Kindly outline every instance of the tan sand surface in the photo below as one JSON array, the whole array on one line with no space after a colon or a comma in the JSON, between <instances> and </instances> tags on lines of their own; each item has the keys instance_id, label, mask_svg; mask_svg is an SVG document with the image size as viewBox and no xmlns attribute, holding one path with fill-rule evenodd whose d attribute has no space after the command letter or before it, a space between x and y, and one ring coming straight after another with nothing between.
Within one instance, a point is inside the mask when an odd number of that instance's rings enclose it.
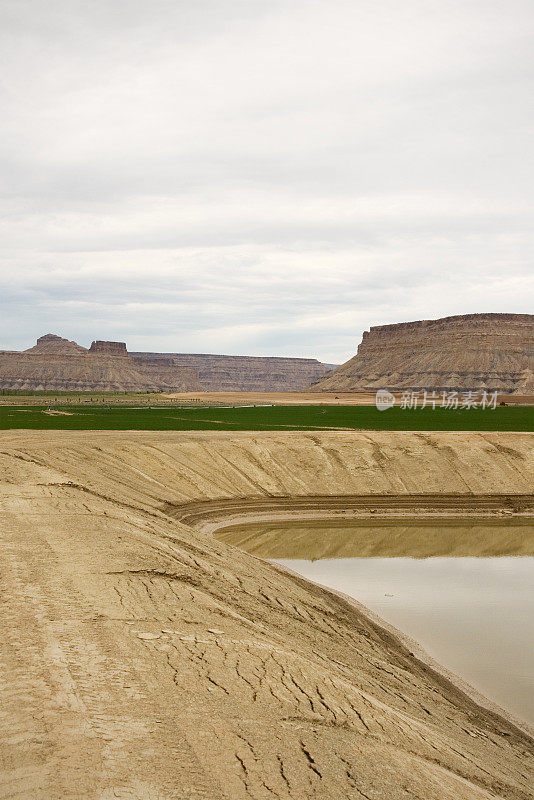
<instances>
[{"instance_id":1,"label":"tan sand surface","mask_svg":"<svg viewBox=\"0 0 534 800\"><path fill-rule=\"evenodd\" d=\"M282 392L213 392L195 391L170 393L166 392L150 393L119 393L115 394L98 392L58 394L52 391L42 395L21 394L13 395L0 395L0 405L37 405L49 402L64 405L106 405L150 406L176 404L208 406L261 405L375 405L375 392L310 392L304 391ZM508 405L534 405L534 396L506 395L499 395L499 402L504 402ZM397 405L400 401L401 393L395 393Z\"/></svg>"},{"instance_id":2,"label":"tan sand surface","mask_svg":"<svg viewBox=\"0 0 534 800\"><path fill-rule=\"evenodd\" d=\"M158 397L164 399L201 405L239 405L243 404L308 405L375 405L376 392L351 392L347 391L331 392L319 392L296 391L294 392L194 392L164 393ZM534 405L534 396L528 396L501 394L498 398L499 402L504 402L508 405ZM401 398L402 392L394 392L398 404Z\"/></svg>"},{"instance_id":3,"label":"tan sand surface","mask_svg":"<svg viewBox=\"0 0 534 800\"><path fill-rule=\"evenodd\" d=\"M405 494L361 495L346 494L291 496L280 496L203 500L167 505L166 511L177 520L198 530L212 535L224 529L243 527L248 530L256 524L292 523L296 527L321 520L326 523L361 522L396 521L398 530L401 525L416 517L419 523L432 520L433 529L449 521L454 522L476 520L497 523L507 520L511 524L523 522L532 524L534 517L534 494L517 493L481 495L474 493L434 494ZM513 541L520 545L509 529L505 538L509 544ZM409 533L405 531L400 546L407 546Z\"/></svg>"},{"instance_id":4,"label":"tan sand surface","mask_svg":"<svg viewBox=\"0 0 534 800\"><path fill-rule=\"evenodd\" d=\"M375 393L365 392L340 393L295 391L296 392L197 392L165 393L165 397L175 400L191 402L202 404L232 405L251 404L276 404L299 405L308 404L347 405L364 405L375 404Z\"/></svg>"},{"instance_id":5,"label":"tan sand surface","mask_svg":"<svg viewBox=\"0 0 534 800\"><path fill-rule=\"evenodd\" d=\"M11 431L0 434L0 550L3 604L0 619L0 667L2 687L0 714L1 798L92 800L264 799L476 800L533 798L533 740L505 718L483 708L413 654L407 646L351 602L177 521L168 511L182 504L211 499L407 493L529 494L534 486L534 436L522 434L307 433L127 433Z\"/></svg>"}]
</instances>

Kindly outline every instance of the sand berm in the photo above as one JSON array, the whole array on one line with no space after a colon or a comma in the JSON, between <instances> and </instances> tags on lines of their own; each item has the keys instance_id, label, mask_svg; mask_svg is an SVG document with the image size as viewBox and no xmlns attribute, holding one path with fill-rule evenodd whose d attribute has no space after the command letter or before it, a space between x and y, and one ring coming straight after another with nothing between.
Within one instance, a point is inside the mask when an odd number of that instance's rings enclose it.
<instances>
[{"instance_id":1,"label":"sand berm","mask_svg":"<svg viewBox=\"0 0 534 800\"><path fill-rule=\"evenodd\" d=\"M170 512L183 504L211 499L436 493L490 495L531 493L534 485L534 436L530 434L364 433L122 433L2 432L0 443L1 616L0 797L33 800L179 800L259 799L476 800L533 798L533 741L509 720L486 709L412 653L410 648L350 602L178 521Z\"/></svg>"}]
</instances>

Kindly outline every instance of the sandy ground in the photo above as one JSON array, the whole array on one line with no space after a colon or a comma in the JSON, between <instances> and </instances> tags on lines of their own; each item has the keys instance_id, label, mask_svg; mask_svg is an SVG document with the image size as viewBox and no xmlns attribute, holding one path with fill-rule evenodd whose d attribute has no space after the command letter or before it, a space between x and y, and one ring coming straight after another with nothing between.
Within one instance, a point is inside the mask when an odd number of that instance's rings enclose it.
<instances>
[{"instance_id":1,"label":"sandy ground","mask_svg":"<svg viewBox=\"0 0 534 800\"><path fill-rule=\"evenodd\" d=\"M304 391L284 392L204 392L200 391L172 393L124 393L120 394L92 393L71 393L63 395L51 391L45 395L0 395L0 405L43 405L51 402L57 405L107 405L150 406L176 404L199 406L269 405L375 405L376 392L308 392ZM534 405L534 396L502 395L498 399L509 405ZM400 402L401 393L396 393L397 406Z\"/></svg>"},{"instance_id":2,"label":"sandy ground","mask_svg":"<svg viewBox=\"0 0 534 800\"><path fill-rule=\"evenodd\" d=\"M478 706L464 692L422 662L401 641L348 601L175 520L168 509L199 500L340 494L393 494L429 492L476 494L531 493L534 482L534 435L506 434L323 433L319 434L127 433L12 431L0 434L0 549L3 609L0 618L0 665L3 691L0 712L1 798L131 800L283 798L292 799L476 800L533 798L533 740L504 718Z\"/></svg>"},{"instance_id":3,"label":"sandy ground","mask_svg":"<svg viewBox=\"0 0 534 800\"><path fill-rule=\"evenodd\" d=\"M298 392L189 392L166 394L161 396L177 401L203 405L239 405L246 404L305 405L309 404L322 405L375 405L376 392L310 392L300 391ZM501 395L498 400L510 405L534 405L534 396ZM394 393L399 405L401 393Z\"/></svg>"},{"instance_id":4,"label":"sandy ground","mask_svg":"<svg viewBox=\"0 0 534 800\"><path fill-rule=\"evenodd\" d=\"M185 504L169 505L166 510L173 518L211 536L225 528L260 523L292 523L297 526L308 521L342 522L356 519L374 521L394 520L402 524L415 517L419 520L434 520L434 526L448 520L481 520L501 522L509 520L510 524L534 521L534 494L483 495L471 494L390 494L381 495L343 495L317 496L309 494L304 497L286 496L263 498L245 498L195 501Z\"/></svg>"},{"instance_id":5,"label":"sandy ground","mask_svg":"<svg viewBox=\"0 0 534 800\"><path fill-rule=\"evenodd\" d=\"M166 397L175 400L190 402L198 404L233 405L253 404L257 405L266 404L300 405L304 404L351 405L364 405L375 404L375 393L323 393L298 391L296 392L190 392L167 394Z\"/></svg>"}]
</instances>

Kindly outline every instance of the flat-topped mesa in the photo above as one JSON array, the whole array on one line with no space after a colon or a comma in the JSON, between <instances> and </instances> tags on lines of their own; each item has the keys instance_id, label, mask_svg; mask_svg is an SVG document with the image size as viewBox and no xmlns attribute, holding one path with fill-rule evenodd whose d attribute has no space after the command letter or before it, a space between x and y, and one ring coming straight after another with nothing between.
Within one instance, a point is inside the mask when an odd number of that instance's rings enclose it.
<instances>
[{"instance_id":1,"label":"flat-topped mesa","mask_svg":"<svg viewBox=\"0 0 534 800\"><path fill-rule=\"evenodd\" d=\"M130 354L136 363L147 366L159 361L172 359L176 365L193 369L198 374L200 385L204 391L256 391L263 392L304 390L311 383L329 372L330 367L314 359L304 358L220 355L216 354L201 354L133 352Z\"/></svg>"},{"instance_id":2,"label":"flat-topped mesa","mask_svg":"<svg viewBox=\"0 0 534 800\"><path fill-rule=\"evenodd\" d=\"M534 394L534 315L516 314L482 313L372 327L364 333L356 355L312 386L313 391L374 391L379 388L392 390L479 391L484 390L520 394Z\"/></svg>"},{"instance_id":3,"label":"flat-topped mesa","mask_svg":"<svg viewBox=\"0 0 534 800\"><path fill-rule=\"evenodd\" d=\"M155 384L160 386L167 391L179 392L186 391L201 391L202 387L199 381L198 371L190 367L178 364L174 358L149 358L142 360L130 357L129 360L133 361L137 369Z\"/></svg>"},{"instance_id":4,"label":"flat-topped mesa","mask_svg":"<svg viewBox=\"0 0 534 800\"><path fill-rule=\"evenodd\" d=\"M179 365L175 358L162 356L160 357L152 357L148 356L145 358L140 358L135 354L129 353L129 356L137 363L147 367L155 367L159 368L166 367L174 367Z\"/></svg>"},{"instance_id":5,"label":"flat-topped mesa","mask_svg":"<svg viewBox=\"0 0 534 800\"><path fill-rule=\"evenodd\" d=\"M171 392L194 391L286 391L303 389L330 369L315 359L274 357L253 357L197 354L153 353L128 353L125 342L94 340L89 350L51 333L39 338L35 346L23 352L0 353L0 390L103 391L166 391Z\"/></svg>"},{"instance_id":6,"label":"flat-topped mesa","mask_svg":"<svg viewBox=\"0 0 534 800\"><path fill-rule=\"evenodd\" d=\"M155 391L197 391L200 387L197 374L193 370L174 364L158 365L152 369L136 363L128 355L125 342L94 341L89 351L75 343L52 334L47 334L38 339L35 346L23 352L0 353L0 390L19 391L34 390L51 391L146 392Z\"/></svg>"},{"instance_id":7,"label":"flat-topped mesa","mask_svg":"<svg viewBox=\"0 0 534 800\"><path fill-rule=\"evenodd\" d=\"M127 357L128 355L126 343L122 342L97 340L93 341L89 349L89 353L100 355L104 354L105 355L123 357Z\"/></svg>"}]
</instances>

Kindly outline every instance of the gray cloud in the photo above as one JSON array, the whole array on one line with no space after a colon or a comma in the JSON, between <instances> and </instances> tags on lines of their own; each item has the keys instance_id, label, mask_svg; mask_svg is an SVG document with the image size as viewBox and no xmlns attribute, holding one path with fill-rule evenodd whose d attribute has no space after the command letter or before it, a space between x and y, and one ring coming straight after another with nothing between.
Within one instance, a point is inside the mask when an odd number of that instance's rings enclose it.
<instances>
[{"instance_id":1,"label":"gray cloud","mask_svg":"<svg viewBox=\"0 0 534 800\"><path fill-rule=\"evenodd\" d=\"M87 343L94 337L126 338L131 348L317 356L333 362L351 356L362 330L374 324L476 311L532 311L533 281L532 35L534 10L529 0L498 1L376 0L195 0L95 0L90 4L76 0L0 0L1 34L0 231L3 248L0 264L0 347L25 347L47 329Z\"/></svg>"}]
</instances>

